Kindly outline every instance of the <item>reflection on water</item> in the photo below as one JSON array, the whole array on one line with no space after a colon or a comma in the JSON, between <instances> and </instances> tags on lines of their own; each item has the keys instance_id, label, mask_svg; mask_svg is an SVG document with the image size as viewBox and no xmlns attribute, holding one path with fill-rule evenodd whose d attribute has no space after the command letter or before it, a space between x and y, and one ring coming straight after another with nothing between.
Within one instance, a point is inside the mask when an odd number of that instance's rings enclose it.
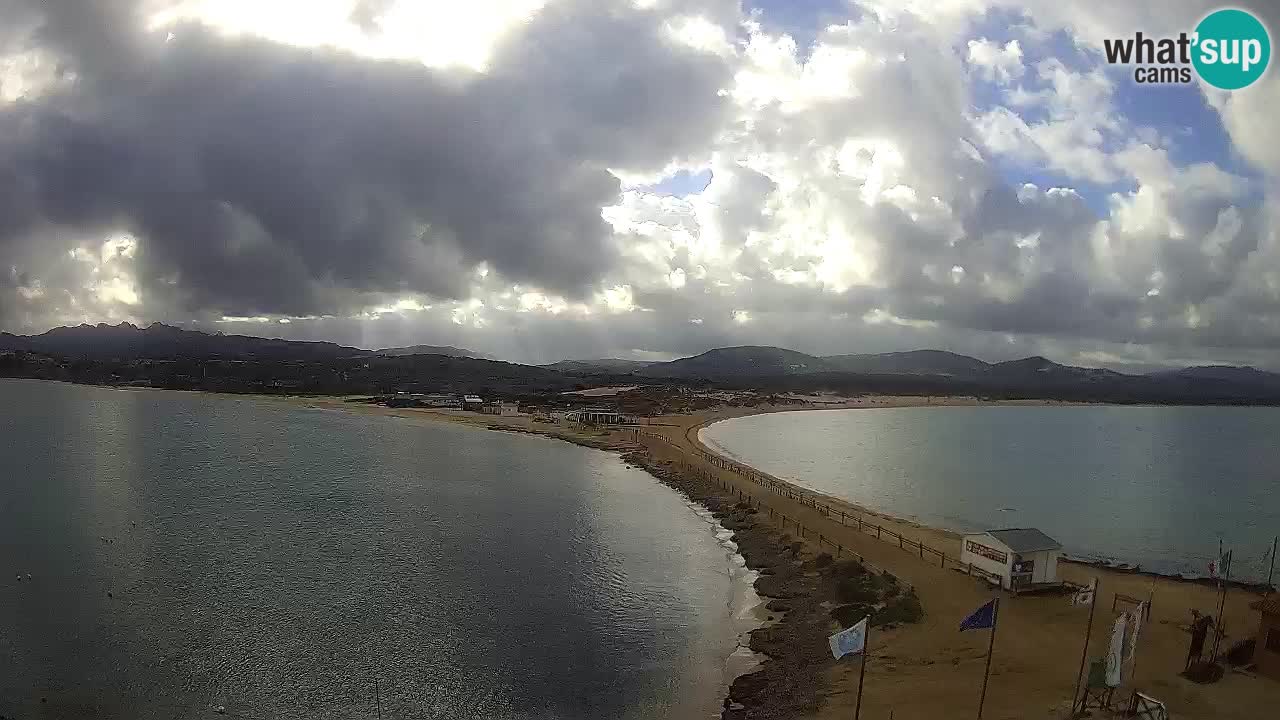
<instances>
[{"instance_id":1,"label":"reflection on water","mask_svg":"<svg viewBox=\"0 0 1280 720\"><path fill-rule=\"evenodd\" d=\"M959 530L1014 526L1038 526L1079 554L1119 557L1162 572L1205 573L1221 538L1236 551L1235 572L1256 579L1265 579L1271 540L1280 529L1280 497L1274 468L1280 463L1280 408L1148 407L934 407L780 413L723 421L702 431L703 440L763 470L877 510Z\"/></svg>"},{"instance_id":2,"label":"reflection on water","mask_svg":"<svg viewBox=\"0 0 1280 720\"><path fill-rule=\"evenodd\" d=\"M136 392L0 380L0 467L5 468L0 528L4 581L0 582L0 713L25 717L211 718L216 705L246 717L372 717L379 701L385 717L546 718L707 717L717 715L725 659L737 648L746 573L731 566L732 548L718 542L712 524L673 493L610 455L537 438L294 407L245 399L156 392Z\"/></svg>"}]
</instances>

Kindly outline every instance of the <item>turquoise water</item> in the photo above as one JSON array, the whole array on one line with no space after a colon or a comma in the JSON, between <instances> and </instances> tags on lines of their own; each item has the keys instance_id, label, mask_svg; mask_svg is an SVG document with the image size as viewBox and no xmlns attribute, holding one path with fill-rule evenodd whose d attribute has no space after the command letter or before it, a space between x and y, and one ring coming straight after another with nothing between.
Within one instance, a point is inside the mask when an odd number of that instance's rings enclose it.
<instances>
[{"instance_id":1,"label":"turquoise water","mask_svg":"<svg viewBox=\"0 0 1280 720\"><path fill-rule=\"evenodd\" d=\"M1266 579L1271 541L1280 531L1280 408L1048 406L1044 407L937 407L793 412L753 416L716 423L702 431L704 441L757 468L872 509L956 530L1030 526L1044 530L1076 554L1123 559L1159 572L1205 574L1221 540L1236 551L1235 573L1254 579Z\"/></svg>"},{"instance_id":2,"label":"turquoise water","mask_svg":"<svg viewBox=\"0 0 1280 720\"><path fill-rule=\"evenodd\" d=\"M718 716L726 657L738 650L751 580L721 528L677 494L610 454L535 437L235 398L0 380L0 714L25 718L206 718L221 704L233 718L372 718L427 718L626 718Z\"/></svg>"}]
</instances>

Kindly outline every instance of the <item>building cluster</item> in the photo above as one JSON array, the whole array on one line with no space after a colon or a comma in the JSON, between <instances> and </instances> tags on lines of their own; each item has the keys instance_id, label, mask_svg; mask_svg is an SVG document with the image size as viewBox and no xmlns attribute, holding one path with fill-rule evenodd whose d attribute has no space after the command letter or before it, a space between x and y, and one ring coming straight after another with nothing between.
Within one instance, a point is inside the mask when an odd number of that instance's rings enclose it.
<instances>
[{"instance_id":1,"label":"building cluster","mask_svg":"<svg viewBox=\"0 0 1280 720\"><path fill-rule=\"evenodd\" d=\"M635 417L613 409L605 408L584 408L568 412L565 418L571 422L592 425L620 425L637 424Z\"/></svg>"},{"instance_id":2,"label":"building cluster","mask_svg":"<svg viewBox=\"0 0 1280 720\"><path fill-rule=\"evenodd\" d=\"M521 414L521 409L517 403L503 400L487 400L475 394L455 394L398 392L382 401L387 407L408 408L412 407L450 409L501 416L515 416ZM631 425L639 423L637 417L613 408L599 407L581 408L554 414L544 409L525 407L524 412L533 414L536 421L543 422L555 422L561 418L572 423L600 426L611 425Z\"/></svg>"},{"instance_id":3,"label":"building cluster","mask_svg":"<svg viewBox=\"0 0 1280 720\"><path fill-rule=\"evenodd\" d=\"M399 392L384 401L388 407L420 407L461 410L503 416L514 416L520 413L517 403L498 400L485 401L482 397L472 394L415 393Z\"/></svg>"}]
</instances>

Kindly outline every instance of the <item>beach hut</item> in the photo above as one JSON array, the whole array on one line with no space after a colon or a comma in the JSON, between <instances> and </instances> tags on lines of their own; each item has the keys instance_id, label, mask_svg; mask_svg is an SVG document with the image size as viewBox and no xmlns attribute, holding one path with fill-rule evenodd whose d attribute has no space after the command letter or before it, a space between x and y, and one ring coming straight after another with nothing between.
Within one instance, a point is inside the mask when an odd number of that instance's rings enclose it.
<instances>
[{"instance_id":1,"label":"beach hut","mask_svg":"<svg viewBox=\"0 0 1280 720\"><path fill-rule=\"evenodd\" d=\"M1259 674L1275 679L1280 681L1280 593L1271 593L1265 598L1252 604L1251 607L1261 613L1261 620L1256 638L1254 660Z\"/></svg>"},{"instance_id":2,"label":"beach hut","mask_svg":"<svg viewBox=\"0 0 1280 720\"><path fill-rule=\"evenodd\" d=\"M962 540L961 562L973 565L998 578L1003 588L1016 591L1037 589L1060 584L1057 578L1057 565L1062 549L1062 545L1036 528L1008 528L991 530L981 533L965 535Z\"/></svg>"}]
</instances>

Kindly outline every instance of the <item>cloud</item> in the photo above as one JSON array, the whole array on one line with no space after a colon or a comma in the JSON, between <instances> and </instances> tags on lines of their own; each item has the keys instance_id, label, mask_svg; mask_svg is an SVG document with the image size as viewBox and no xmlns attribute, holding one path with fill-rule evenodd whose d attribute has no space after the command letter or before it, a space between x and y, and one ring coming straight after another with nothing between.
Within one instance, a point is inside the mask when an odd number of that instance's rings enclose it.
<instances>
[{"instance_id":1,"label":"cloud","mask_svg":"<svg viewBox=\"0 0 1280 720\"><path fill-rule=\"evenodd\" d=\"M232 315L303 314L354 306L366 295L411 290L443 297L460 297L468 271L481 262L508 278L580 297L616 259L599 209L616 198L619 183L607 168L656 166L703 143L720 123L724 103L716 92L729 77L723 60L672 41L659 14L622 5L560 1L496 46L490 70L482 74L431 70L413 62L367 60L334 50L296 48L248 37L225 37L198 25L169 26L170 40L138 30L138 11L88 18L64 3L53 3L29 40L56 49L78 76L72 87L0 109L0 174L21 190L7 199L2 243L14 243L44 225L92 233L124 230L139 236L138 275L148 299L190 312L212 309Z\"/></svg>"},{"instance_id":2,"label":"cloud","mask_svg":"<svg viewBox=\"0 0 1280 720\"><path fill-rule=\"evenodd\" d=\"M492 25L438 3L414 5L469 41L435 54L387 39L398 2L319 3L309 25L254 23L252 14L216 22L194 10L149 31L146 20L172 7L142 0L106 6L11 1L13 21L0 34L0 170L0 254L0 324L30 331L81 319L167 320L205 328L326 339L369 347L422 343L458 345L516 360L547 362L567 357L680 355L731 344L775 344L828 353L943 347L996 360L1036 353L1070 361L1149 367L1173 360L1264 362L1280 344L1280 167L1261 118L1280 87L1269 81L1239 95L1206 94L1239 158L1202 151L1195 133L1174 143L1140 111L1142 90L1102 64L1101 38L1189 28L1205 3L978 2L858 3L843 18L821 17L801 43L764 15L747 15L736 0L491 2ZM711 177L705 190L677 197L661 194L662 180L682 171Z\"/></svg>"},{"instance_id":3,"label":"cloud","mask_svg":"<svg viewBox=\"0 0 1280 720\"><path fill-rule=\"evenodd\" d=\"M1024 71L1022 49L1018 40L1010 40L1003 46L984 38L971 40L967 43L968 50L967 60L989 81L1004 83L1021 77Z\"/></svg>"}]
</instances>

